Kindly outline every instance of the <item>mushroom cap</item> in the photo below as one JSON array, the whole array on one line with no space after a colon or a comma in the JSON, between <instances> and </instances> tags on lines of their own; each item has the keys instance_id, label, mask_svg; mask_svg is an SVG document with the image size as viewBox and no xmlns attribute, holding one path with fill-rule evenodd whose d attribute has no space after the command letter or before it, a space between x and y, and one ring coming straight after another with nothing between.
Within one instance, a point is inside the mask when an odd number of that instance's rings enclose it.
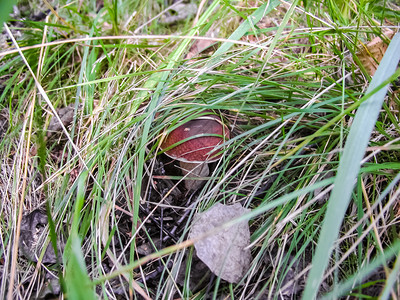
<instances>
[{"instance_id":1,"label":"mushroom cap","mask_svg":"<svg viewBox=\"0 0 400 300\"><path fill-rule=\"evenodd\" d=\"M212 162L218 160L221 156L221 154L217 155L220 149L214 149L228 139L230 134L226 125L224 125L219 117L215 115L206 115L193 120L188 121L174 130L170 132L161 145L161 149L166 149L165 154L174 159L179 161L195 163Z\"/></svg>"}]
</instances>

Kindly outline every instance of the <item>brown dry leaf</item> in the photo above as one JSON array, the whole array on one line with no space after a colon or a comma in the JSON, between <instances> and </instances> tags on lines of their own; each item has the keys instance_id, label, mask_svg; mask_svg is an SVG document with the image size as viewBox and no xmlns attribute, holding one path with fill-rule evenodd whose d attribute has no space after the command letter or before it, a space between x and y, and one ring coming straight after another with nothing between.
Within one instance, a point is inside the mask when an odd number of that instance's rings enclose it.
<instances>
[{"instance_id":1,"label":"brown dry leaf","mask_svg":"<svg viewBox=\"0 0 400 300\"><path fill-rule=\"evenodd\" d=\"M357 55L361 63L370 75L372 76L376 73L377 68L385 53L388 46L380 37L376 37L367 44L363 44L361 49ZM393 39L394 33L392 30L388 30L383 33L388 39Z\"/></svg>"},{"instance_id":2,"label":"brown dry leaf","mask_svg":"<svg viewBox=\"0 0 400 300\"><path fill-rule=\"evenodd\" d=\"M238 283L242 278L249 268L252 257L250 251L247 247L250 243L250 233L247 221L242 221L216 233L206 238L201 239L194 244L198 258L207 265L210 270L215 274L225 280L232 283ZM190 239L195 239L227 222L244 214L251 210L243 208L238 202L234 205L225 205L218 203L206 211L196 215L189 236Z\"/></svg>"},{"instance_id":3,"label":"brown dry leaf","mask_svg":"<svg viewBox=\"0 0 400 300\"><path fill-rule=\"evenodd\" d=\"M184 58L189 60L194 57L198 55L202 52L210 52L214 51L216 47L212 47L212 45L216 42L211 38L217 38L219 34L219 30L215 28L212 26L208 31L205 36L210 38L212 39L207 39L195 40L195 41L189 50L189 51Z\"/></svg>"},{"instance_id":4,"label":"brown dry leaf","mask_svg":"<svg viewBox=\"0 0 400 300\"><path fill-rule=\"evenodd\" d=\"M37 209L26 215L22 219L20 237L19 245L19 249L20 255L22 255L31 261L37 262L41 254L44 244L43 242L45 229L48 223L48 218L45 212ZM61 253L64 249L64 245L61 241L57 241L58 254L56 254L52 245L48 244L44 254L41 261L44 264L53 264L61 262Z\"/></svg>"},{"instance_id":5,"label":"brown dry leaf","mask_svg":"<svg viewBox=\"0 0 400 300\"><path fill-rule=\"evenodd\" d=\"M208 40L196 40L192 46L191 47L188 53L186 54L185 59L189 59L189 60L205 50L211 46L214 42L213 40Z\"/></svg>"},{"instance_id":6,"label":"brown dry leaf","mask_svg":"<svg viewBox=\"0 0 400 300\"><path fill-rule=\"evenodd\" d=\"M71 105L61 108L57 109L57 112L64 126L64 127L68 127L72 122L74 118L75 106L75 104L69 104ZM62 131L62 127L57 118L53 116L50 121L49 125L47 129L47 137L51 137L54 134L63 132Z\"/></svg>"}]
</instances>

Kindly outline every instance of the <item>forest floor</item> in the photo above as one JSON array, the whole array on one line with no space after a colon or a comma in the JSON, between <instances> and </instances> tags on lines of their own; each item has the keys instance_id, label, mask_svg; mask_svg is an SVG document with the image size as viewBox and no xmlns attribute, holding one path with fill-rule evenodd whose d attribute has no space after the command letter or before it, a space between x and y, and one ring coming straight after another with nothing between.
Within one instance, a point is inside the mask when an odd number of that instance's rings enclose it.
<instances>
[{"instance_id":1,"label":"forest floor","mask_svg":"<svg viewBox=\"0 0 400 300\"><path fill-rule=\"evenodd\" d=\"M400 6L393 1L256 1L91 1L20 1L5 24L0 40L0 194L1 200L0 299L298 299L327 298L396 299L400 293L399 225L400 217L400 100L399 96ZM169 141L178 130L182 136Z\"/></svg>"}]
</instances>

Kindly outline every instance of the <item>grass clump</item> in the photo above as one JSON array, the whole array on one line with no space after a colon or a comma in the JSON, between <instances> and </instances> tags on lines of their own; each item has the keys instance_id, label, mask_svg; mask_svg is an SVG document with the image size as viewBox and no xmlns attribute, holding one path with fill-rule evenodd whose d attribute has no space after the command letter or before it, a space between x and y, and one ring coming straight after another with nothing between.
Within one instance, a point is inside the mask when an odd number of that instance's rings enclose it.
<instances>
[{"instance_id":1,"label":"grass clump","mask_svg":"<svg viewBox=\"0 0 400 300\"><path fill-rule=\"evenodd\" d=\"M336 298L345 296L394 298L399 293L398 270L399 174L398 69L398 4L390 1L324 1L260 2L256 1L195 3L148 1L92 1L72 3L63 1L29 8L43 13L38 20L35 13L24 18L16 12L5 26L0 68L0 154L1 164L0 189L3 201L1 207L1 298L44 298L52 295L71 298L155 298L231 299ZM187 235L195 213L209 208L216 202L231 204L238 202L252 211L243 217L250 223L252 260L250 269L239 284L230 284L218 278L193 279L200 266ZM212 164L209 178L199 191L185 191L180 172L159 149L159 140L186 118L194 118L210 111L217 113L230 128L231 138L224 144L222 160ZM374 40L384 46L392 42L374 75L359 53ZM28 230L36 234L30 259L21 251ZM31 212L39 210L46 218L31 228L23 227ZM207 42L207 51L187 56L200 41ZM197 9L178 20L189 5L195 4ZM45 250L53 248L54 258Z\"/></svg>"}]
</instances>

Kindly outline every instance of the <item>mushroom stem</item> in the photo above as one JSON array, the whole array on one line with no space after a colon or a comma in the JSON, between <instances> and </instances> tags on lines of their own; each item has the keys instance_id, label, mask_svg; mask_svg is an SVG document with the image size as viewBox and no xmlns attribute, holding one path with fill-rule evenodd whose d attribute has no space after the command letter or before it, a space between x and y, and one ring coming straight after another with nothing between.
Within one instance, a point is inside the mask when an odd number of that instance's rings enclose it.
<instances>
[{"instance_id":1,"label":"mushroom stem","mask_svg":"<svg viewBox=\"0 0 400 300\"><path fill-rule=\"evenodd\" d=\"M209 174L209 170L208 163L205 162L201 163L196 163L182 162L181 160L180 164L180 168L181 166L183 176L192 177L207 177ZM193 191L198 189L204 184L204 180L199 180L185 179L184 184L185 184L185 188L189 191Z\"/></svg>"}]
</instances>

